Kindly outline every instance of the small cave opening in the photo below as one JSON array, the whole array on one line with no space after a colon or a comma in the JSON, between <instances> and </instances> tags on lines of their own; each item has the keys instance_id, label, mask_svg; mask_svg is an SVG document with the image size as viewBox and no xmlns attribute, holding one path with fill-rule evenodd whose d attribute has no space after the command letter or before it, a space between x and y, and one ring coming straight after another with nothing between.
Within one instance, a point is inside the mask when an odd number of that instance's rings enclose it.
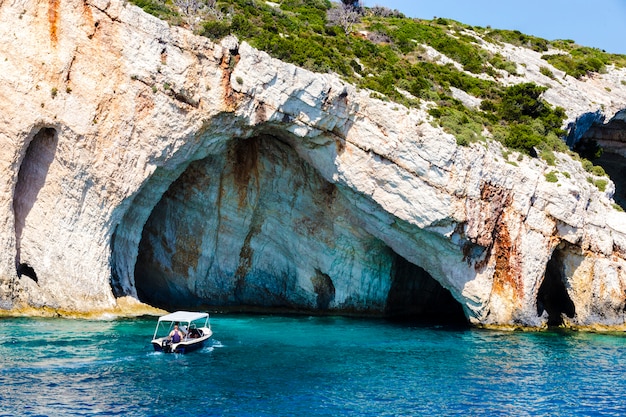
<instances>
[{"instance_id":1,"label":"small cave opening","mask_svg":"<svg viewBox=\"0 0 626 417\"><path fill-rule=\"evenodd\" d=\"M33 267L32 267L26 263L20 263L17 267L17 274L19 278L23 275L28 277L32 279L33 281L38 282L38 278L36 273Z\"/></svg>"},{"instance_id":2,"label":"small cave opening","mask_svg":"<svg viewBox=\"0 0 626 417\"><path fill-rule=\"evenodd\" d=\"M426 271L422 268L408 261L401 256L396 254L395 265L395 271L388 297L385 313L390 319L427 324L442 324L460 326L469 326L468 322L461 305L452 295L449 290L445 288Z\"/></svg>"},{"instance_id":3,"label":"small cave opening","mask_svg":"<svg viewBox=\"0 0 626 417\"><path fill-rule=\"evenodd\" d=\"M330 276L321 272L319 269L316 269L316 275L311 278L314 290L317 296L316 302L318 310L325 310L329 309L330 304L334 298L336 290Z\"/></svg>"},{"instance_id":4,"label":"small cave opening","mask_svg":"<svg viewBox=\"0 0 626 417\"><path fill-rule=\"evenodd\" d=\"M42 128L37 132L29 143L19 169L13 197L13 206L15 229L16 248L15 263L17 277L26 276L37 282L38 278L32 265L22 260L22 241L28 215L36 203L39 192L44 186L49 169L55 157L58 141L57 131L53 128Z\"/></svg>"},{"instance_id":5,"label":"small cave opening","mask_svg":"<svg viewBox=\"0 0 626 417\"><path fill-rule=\"evenodd\" d=\"M565 283L565 277L563 265L563 255L561 251L556 249L547 264L544 278L537 295L537 313L540 317L546 312L548 316L547 326L555 327L563 325L564 321L563 315L573 319L575 312L575 306L568 294Z\"/></svg>"}]
</instances>

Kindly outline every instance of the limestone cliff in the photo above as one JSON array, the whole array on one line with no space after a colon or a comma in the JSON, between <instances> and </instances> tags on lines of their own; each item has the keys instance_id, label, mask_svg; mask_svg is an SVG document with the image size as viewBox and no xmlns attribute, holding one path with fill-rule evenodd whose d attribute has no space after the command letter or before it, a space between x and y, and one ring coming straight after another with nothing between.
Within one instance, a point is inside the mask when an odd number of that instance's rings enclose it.
<instances>
[{"instance_id":1,"label":"limestone cliff","mask_svg":"<svg viewBox=\"0 0 626 417\"><path fill-rule=\"evenodd\" d=\"M122 300L135 299L161 307L236 306L366 314L454 314L458 309L473 324L539 326L564 321L568 326L625 326L626 290L626 214L613 209L613 182L602 192L586 178L590 176L568 155L559 155L556 169L539 159L520 156L511 164L497 142L458 147L455 138L430 124L427 112L380 101L330 75L315 74L276 60L230 37L218 45L144 14L140 9L117 0L0 2L0 118L2 186L0 193L0 248L0 297L2 309L44 308L66 312L113 311ZM507 58L525 62L524 79L552 86L544 98L566 108L573 131L585 114L601 114L579 136L626 108L625 71L616 69L582 82L567 77L557 81L541 75L539 53L504 45ZM549 182L545 175L553 171L559 181Z\"/></svg>"}]
</instances>

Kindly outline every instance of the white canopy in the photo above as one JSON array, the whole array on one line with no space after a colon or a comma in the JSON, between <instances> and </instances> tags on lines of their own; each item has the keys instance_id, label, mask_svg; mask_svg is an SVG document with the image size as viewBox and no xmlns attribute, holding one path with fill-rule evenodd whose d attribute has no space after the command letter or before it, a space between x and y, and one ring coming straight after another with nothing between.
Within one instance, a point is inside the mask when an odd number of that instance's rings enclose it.
<instances>
[{"instance_id":1,"label":"white canopy","mask_svg":"<svg viewBox=\"0 0 626 417\"><path fill-rule=\"evenodd\" d=\"M189 322L200 319L208 317L209 313L199 312L177 311L172 313L162 316L158 319L159 322L166 321L171 322L169 321Z\"/></svg>"}]
</instances>

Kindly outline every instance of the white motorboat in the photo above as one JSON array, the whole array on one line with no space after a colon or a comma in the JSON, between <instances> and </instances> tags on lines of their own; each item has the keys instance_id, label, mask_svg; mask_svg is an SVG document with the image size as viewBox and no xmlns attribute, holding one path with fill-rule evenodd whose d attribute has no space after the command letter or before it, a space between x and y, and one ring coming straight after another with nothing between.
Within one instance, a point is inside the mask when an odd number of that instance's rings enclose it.
<instances>
[{"instance_id":1,"label":"white motorboat","mask_svg":"<svg viewBox=\"0 0 626 417\"><path fill-rule=\"evenodd\" d=\"M186 353L203 347L205 343L212 335L208 313L200 312L178 311L159 317L153 338L151 342L155 350L167 353ZM182 334L181 337L170 337L175 326L178 325Z\"/></svg>"}]
</instances>

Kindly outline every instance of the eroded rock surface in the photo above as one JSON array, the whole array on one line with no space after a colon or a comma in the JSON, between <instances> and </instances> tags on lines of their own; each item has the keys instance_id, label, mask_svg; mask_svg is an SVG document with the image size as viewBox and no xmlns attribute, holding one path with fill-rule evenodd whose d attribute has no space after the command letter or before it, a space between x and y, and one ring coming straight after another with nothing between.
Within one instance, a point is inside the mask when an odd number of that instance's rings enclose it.
<instances>
[{"instance_id":1,"label":"eroded rock surface","mask_svg":"<svg viewBox=\"0 0 626 417\"><path fill-rule=\"evenodd\" d=\"M455 138L430 125L426 111L378 101L331 75L314 74L271 58L232 38L218 44L170 26L119 0L1 3L0 8L0 54L0 120L2 185L0 189L0 217L4 226L0 235L0 297L3 309L44 308L66 311L115 310L119 300L137 299L161 306L245 306L346 313L389 314L460 311L474 324L540 326L563 323L574 326L625 326L626 215L613 209L611 181L603 193L587 180L590 175L567 155L558 155L558 167L548 166L541 160L504 154L497 142L458 148ZM623 70L615 70L587 81L566 80L553 86L546 98L565 107L571 120L600 106L614 114L624 107ZM523 55L528 73L539 74L537 57ZM554 170L559 182L547 182L545 175Z\"/></svg>"}]
</instances>

